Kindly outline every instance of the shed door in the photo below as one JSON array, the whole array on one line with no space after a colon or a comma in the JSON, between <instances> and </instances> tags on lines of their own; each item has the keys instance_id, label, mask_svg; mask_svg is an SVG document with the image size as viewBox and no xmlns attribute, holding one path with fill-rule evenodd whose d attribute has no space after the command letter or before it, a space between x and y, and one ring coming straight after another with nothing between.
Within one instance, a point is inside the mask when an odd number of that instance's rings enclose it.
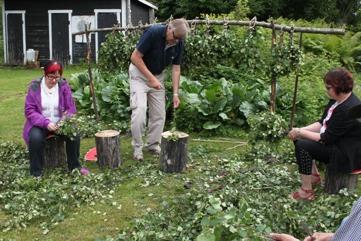
<instances>
[{"instance_id":1,"label":"shed door","mask_svg":"<svg viewBox=\"0 0 361 241\"><path fill-rule=\"evenodd\" d=\"M98 13L98 28L102 28L113 27L113 25L118 24L117 17L117 13ZM98 47L100 47L101 43L105 41L106 39L106 34L109 34L106 32L99 32L98 35Z\"/></svg>"},{"instance_id":2,"label":"shed door","mask_svg":"<svg viewBox=\"0 0 361 241\"><path fill-rule=\"evenodd\" d=\"M69 12L51 12L49 15L51 27L49 32L50 42L50 58L58 61L65 65L71 63L70 47L70 23L69 18L70 20Z\"/></svg>"},{"instance_id":3,"label":"shed door","mask_svg":"<svg viewBox=\"0 0 361 241\"><path fill-rule=\"evenodd\" d=\"M7 18L6 20L7 22L7 49L8 63L12 65L23 65L24 63L24 49L25 49L24 45L23 18L23 14L19 13L8 13L6 14Z\"/></svg>"},{"instance_id":4,"label":"shed door","mask_svg":"<svg viewBox=\"0 0 361 241\"><path fill-rule=\"evenodd\" d=\"M120 23L120 14L121 10L115 9L103 10L99 10L95 9L96 17L96 27L99 28L108 28ZM100 48L102 43L106 41L106 35L110 32L97 32L96 35L96 59L98 59L98 52Z\"/></svg>"}]
</instances>

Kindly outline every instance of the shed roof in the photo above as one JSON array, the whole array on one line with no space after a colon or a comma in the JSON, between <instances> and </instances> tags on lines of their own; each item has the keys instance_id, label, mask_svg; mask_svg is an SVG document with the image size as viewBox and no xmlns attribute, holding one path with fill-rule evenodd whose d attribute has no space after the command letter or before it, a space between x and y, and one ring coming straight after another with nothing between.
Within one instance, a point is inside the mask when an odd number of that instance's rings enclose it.
<instances>
[{"instance_id":1,"label":"shed roof","mask_svg":"<svg viewBox=\"0 0 361 241\"><path fill-rule=\"evenodd\" d=\"M140 2L150 7L151 8L156 9L154 10L158 10L158 7L150 2L145 0L138 0L138 2Z\"/></svg>"}]
</instances>

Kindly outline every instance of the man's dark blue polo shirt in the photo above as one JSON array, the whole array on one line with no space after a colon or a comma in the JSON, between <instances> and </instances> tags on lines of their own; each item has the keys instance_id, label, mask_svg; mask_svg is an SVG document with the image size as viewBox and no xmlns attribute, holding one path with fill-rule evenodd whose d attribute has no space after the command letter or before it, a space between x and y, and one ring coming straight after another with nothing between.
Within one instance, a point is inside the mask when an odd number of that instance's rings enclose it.
<instances>
[{"instance_id":1,"label":"man's dark blue polo shirt","mask_svg":"<svg viewBox=\"0 0 361 241\"><path fill-rule=\"evenodd\" d=\"M173 46L166 49L166 32L168 26L162 25L154 25L145 30L138 43L136 47L138 51L143 54L143 60L145 64L152 74L157 75L161 74L165 67L171 64L176 65L180 65L182 60L183 48L184 44L183 41L179 41Z\"/></svg>"}]
</instances>

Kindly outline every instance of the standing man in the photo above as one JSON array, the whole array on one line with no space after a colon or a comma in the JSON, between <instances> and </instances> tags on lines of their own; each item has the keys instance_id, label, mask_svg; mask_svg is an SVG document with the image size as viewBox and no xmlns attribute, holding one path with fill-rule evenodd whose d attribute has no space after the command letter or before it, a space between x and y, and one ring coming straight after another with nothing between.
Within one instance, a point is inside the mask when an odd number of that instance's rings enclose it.
<instances>
[{"instance_id":1,"label":"standing man","mask_svg":"<svg viewBox=\"0 0 361 241\"><path fill-rule=\"evenodd\" d=\"M189 25L185 19L174 19L167 25L154 25L145 30L131 56L131 63L129 68L130 84L130 106L132 110L131 121L132 143L134 151L133 158L140 161L144 159L142 150L143 146L142 134L144 134L146 123L147 107L149 106L148 132L147 135L146 149L155 154L159 154L160 150L161 132L162 134L165 122L165 100L164 71L165 67L171 64L172 68L173 98L173 107L177 108L180 103L178 93L179 89L180 71L180 66L184 49L184 41L189 31Z\"/></svg>"}]
</instances>

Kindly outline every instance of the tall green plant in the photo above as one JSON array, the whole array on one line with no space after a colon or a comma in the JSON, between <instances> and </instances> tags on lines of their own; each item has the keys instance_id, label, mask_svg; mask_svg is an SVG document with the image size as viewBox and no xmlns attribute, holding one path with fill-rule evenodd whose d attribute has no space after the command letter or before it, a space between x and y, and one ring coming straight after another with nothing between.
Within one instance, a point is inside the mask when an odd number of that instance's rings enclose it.
<instances>
[{"instance_id":1,"label":"tall green plant","mask_svg":"<svg viewBox=\"0 0 361 241\"><path fill-rule=\"evenodd\" d=\"M126 31L124 32L116 32L108 34L106 42L102 43L101 47L99 51L99 60L98 65L101 72L112 73L122 71L127 72L130 62L130 58L131 54L135 48L136 44L139 39L141 31Z\"/></svg>"}]
</instances>

